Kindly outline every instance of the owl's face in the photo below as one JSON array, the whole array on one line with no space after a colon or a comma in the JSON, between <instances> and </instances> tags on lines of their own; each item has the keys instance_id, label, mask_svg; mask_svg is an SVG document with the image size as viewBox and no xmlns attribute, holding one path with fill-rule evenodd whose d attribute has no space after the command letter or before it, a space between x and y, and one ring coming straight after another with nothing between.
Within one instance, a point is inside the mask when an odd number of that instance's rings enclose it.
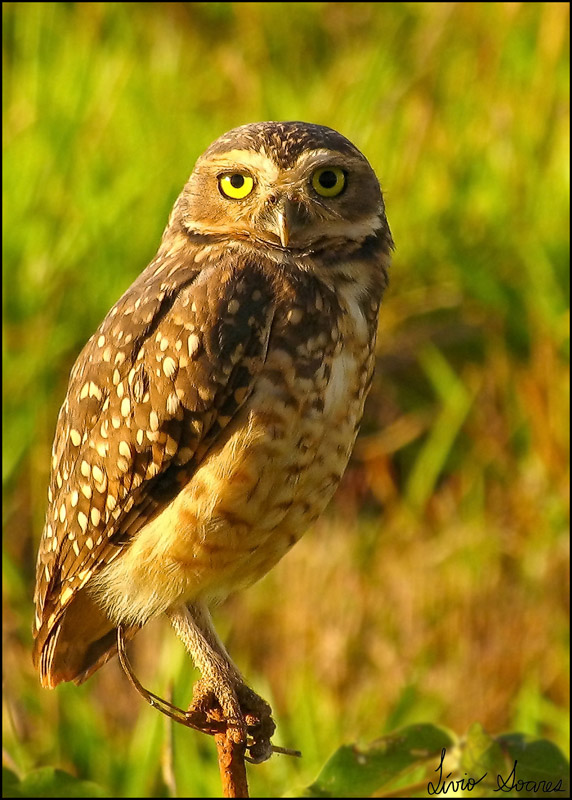
<instances>
[{"instance_id":1,"label":"owl's face","mask_svg":"<svg viewBox=\"0 0 572 800\"><path fill-rule=\"evenodd\" d=\"M240 242L266 246L269 252L311 252L341 241L360 241L380 228L385 218L382 197L378 181L366 158L344 137L330 128L299 122L264 122L236 128L216 140L198 160L178 204L182 225L188 232L219 241Z\"/></svg>"}]
</instances>

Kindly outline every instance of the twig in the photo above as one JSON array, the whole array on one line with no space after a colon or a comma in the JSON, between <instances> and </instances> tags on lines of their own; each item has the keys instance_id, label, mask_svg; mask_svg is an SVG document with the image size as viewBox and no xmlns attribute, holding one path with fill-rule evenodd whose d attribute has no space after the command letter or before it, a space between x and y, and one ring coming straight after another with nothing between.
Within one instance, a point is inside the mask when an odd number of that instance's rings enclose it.
<instances>
[{"instance_id":1,"label":"twig","mask_svg":"<svg viewBox=\"0 0 572 800\"><path fill-rule=\"evenodd\" d=\"M214 737L217 748L217 754L222 785L222 797L227 798L249 798L245 759L246 747L246 742L235 743L230 737L228 727L225 733L216 733ZM222 712L217 711L216 716L222 721Z\"/></svg>"}]
</instances>

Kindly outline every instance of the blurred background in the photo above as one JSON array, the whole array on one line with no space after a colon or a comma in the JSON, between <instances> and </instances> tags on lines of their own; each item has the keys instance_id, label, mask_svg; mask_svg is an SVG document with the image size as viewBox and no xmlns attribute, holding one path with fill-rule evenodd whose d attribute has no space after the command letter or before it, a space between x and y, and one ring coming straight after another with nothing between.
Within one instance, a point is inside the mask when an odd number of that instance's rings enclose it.
<instances>
[{"instance_id":1,"label":"blurred background","mask_svg":"<svg viewBox=\"0 0 572 800\"><path fill-rule=\"evenodd\" d=\"M300 119L335 127L367 154L383 185L396 251L380 324L377 370L360 437L342 485L323 517L276 569L254 587L228 600L216 613L217 628L253 687L272 703L278 727L275 743L303 750L302 761L279 756L249 772L253 796L293 795L313 780L327 757L343 742L367 741L413 721L435 722L462 734L476 720L492 734L512 730L550 738L568 754L569 285L569 4L551 3L5 3L3 11L4 213L3 327L4 761L19 773L51 764L103 785L114 796L218 796L220 787L213 741L168 722L136 695L114 662L81 687L61 686L53 693L40 689L30 658L35 557L45 511L51 441L72 363L108 310L155 254L170 208L200 153L226 129L252 121ZM159 620L140 633L130 652L143 684L186 706L195 674L166 621Z\"/></svg>"}]
</instances>

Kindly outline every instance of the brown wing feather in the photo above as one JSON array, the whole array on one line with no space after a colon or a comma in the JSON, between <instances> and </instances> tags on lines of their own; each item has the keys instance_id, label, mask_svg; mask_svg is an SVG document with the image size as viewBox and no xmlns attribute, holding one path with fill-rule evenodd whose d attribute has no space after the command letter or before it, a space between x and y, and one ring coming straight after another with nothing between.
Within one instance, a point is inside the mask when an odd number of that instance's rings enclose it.
<instances>
[{"instance_id":1,"label":"brown wing feather","mask_svg":"<svg viewBox=\"0 0 572 800\"><path fill-rule=\"evenodd\" d=\"M125 542L189 480L205 452L252 391L252 380L265 358L273 311L272 291L262 272L246 262L238 265L220 248L197 265L189 248L170 257L157 257L114 306L84 348L72 370L68 392L59 416L53 452L49 507L38 556L36 593L35 662L39 661L44 646L50 647L49 636L70 604L95 571L119 555Z\"/></svg>"}]
</instances>

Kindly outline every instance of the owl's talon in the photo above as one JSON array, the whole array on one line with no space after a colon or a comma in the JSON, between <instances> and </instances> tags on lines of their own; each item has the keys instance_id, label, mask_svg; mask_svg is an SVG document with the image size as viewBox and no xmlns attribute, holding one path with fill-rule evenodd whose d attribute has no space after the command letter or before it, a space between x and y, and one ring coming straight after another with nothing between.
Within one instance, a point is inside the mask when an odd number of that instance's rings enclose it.
<instances>
[{"instance_id":1,"label":"owl's talon","mask_svg":"<svg viewBox=\"0 0 572 800\"><path fill-rule=\"evenodd\" d=\"M271 740L276 728L275 722L272 718L272 709L266 701L244 684L240 684L237 688L237 693L241 709L243 713L250 743L248 744L249 760L253 763L261 763L269 759L273 753Z\"/></svg>"},{"instance_id":2,"label":"owl's talon","mask_svg":"<svg viewBox=\"0 0 572 800\"><path fill-rule=\"evenodd\" d=\"M211 682L201 678L195 685L193 691L193 699L186 714L191 715L201 714L205 721L205 732L209 727L209 721L225 721L227 736L236 744L246 743L249 755L245 758L252 763L260 763L270 758L272 751L271 739L276 727L271 715L271 707L267 702L243 683L233 684L225 680Z\"/></svg>"}]
</instances>

